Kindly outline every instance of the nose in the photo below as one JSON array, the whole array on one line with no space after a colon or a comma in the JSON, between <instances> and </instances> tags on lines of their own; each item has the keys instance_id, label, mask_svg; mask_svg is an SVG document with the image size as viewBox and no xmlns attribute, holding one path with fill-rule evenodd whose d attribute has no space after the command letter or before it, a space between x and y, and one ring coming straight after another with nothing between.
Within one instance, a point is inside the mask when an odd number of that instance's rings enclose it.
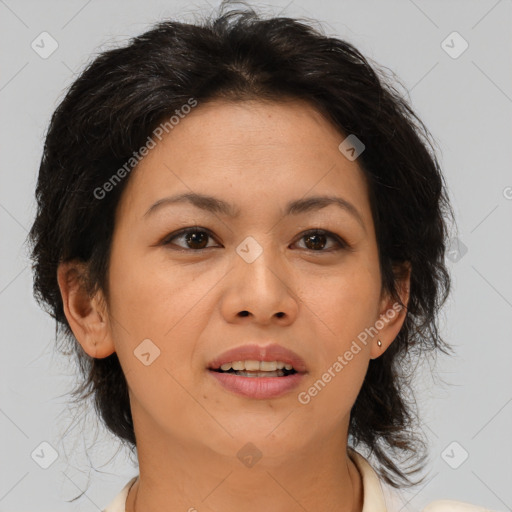
<instances>
[{"instance_id":1,"label":"nose","mask_svg":"<svg viewBox=\"0 0 512 512\"><path fill-rule=\"evenodd\" d=\"M233 258L233 268L228 274L225 281L225 289L221 303L221 311L227 322L251 322L266 325L273 323L284 325L293 323L298 313L300 299L294 290L295 286L292 280L292 273L286 270L286 265L279 260L279 256L269 248L265 248L255 259L243 257L238 254Z\"/></svg>"}]
</instances>

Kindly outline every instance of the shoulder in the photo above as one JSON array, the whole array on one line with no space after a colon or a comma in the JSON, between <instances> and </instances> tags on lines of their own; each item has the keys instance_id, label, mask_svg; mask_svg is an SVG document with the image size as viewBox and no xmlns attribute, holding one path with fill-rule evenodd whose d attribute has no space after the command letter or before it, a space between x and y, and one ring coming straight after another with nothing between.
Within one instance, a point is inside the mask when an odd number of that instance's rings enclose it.
<instances>
[{"instance_id":1,"label":"shoulder","mask_svg":"<svg viewBox=\"0 0 512 512\"><path fill-rule=\"evenodd\" d=\"M432 502L424 508L423 508L422 512L492 512L490 509L464 502L457 501L451 500L437 500Z\"/></svg>"},{"instance_id":2,"label":"shoulder","mask_svg":"<svg viewBox=\"0 0 512 512\"><path fill-rule=\"evenodd\" d=\"M465 502L446 499L432 501L421 510L421 512L498 512L485 507ZM408 503L406 495L401 494L398 490L392 489L381 482L381 485L385 499L387 512L404 511L404 503ZM420 512L420 509L415 509L415 511ZM408 508L407 510L412 510Z\"/></svg>"},{"instance_id":3,"label":"shoulder","mask_svg":"<svg viewBox=\"0 0 512 512\"><path fill-rule=\"evenodd\" d=\"M106 508L102 509L102 512L125 512L126 508L126 502L129 491L132 485L134 484L138 477L138 474L128 481L122 489L115 497Z\"/></svg>"},{"instance_id":4,"label":"shoulder","mask_svg":"<svg viewBox=\"0 0 512 512\"><path fill-rule=\"evenodd\" d=\"M400 490L390 486L380 479L370 463L366 458L354 449L349 447L348 453L360 472L362 479L364 494L363 512L396 512L404 510L405 504L409 503L410 498ZM445 499L433 501L421 510L421 512L497 512L484 507L465 502Z\"/></svg>"}]
</instances>

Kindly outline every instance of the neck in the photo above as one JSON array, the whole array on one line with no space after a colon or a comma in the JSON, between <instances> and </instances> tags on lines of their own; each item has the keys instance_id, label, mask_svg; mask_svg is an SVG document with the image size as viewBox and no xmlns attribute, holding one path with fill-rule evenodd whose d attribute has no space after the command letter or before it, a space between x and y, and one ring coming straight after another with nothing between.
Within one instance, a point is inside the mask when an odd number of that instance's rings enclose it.
<instances>
[{"instance_id":1,"label":"neck","mask_svg":"<svg viewBox=\"0 0 512 512\"><path fill-rule=\"evenodd\" d=\"M289 450L276 450L280 443L268 439L260 441L262 456L252 466L250 460L236 455L238 451L248 441L231 439L232 450L214 443L215 435L208 439L208 444L199 444L182 439L172 439L146 424L136 435L139 464L139 477L130 490L126 504L126 512L141 512L149 510L203 512L233 512L237 511L254 512L264 510L279 512L318 510L329 512L362 512L363 492L361 475L347 453L346 438L322 438ZM251 456L251 447L246 447L247 453Z\"/></svg>"}]
</instances>

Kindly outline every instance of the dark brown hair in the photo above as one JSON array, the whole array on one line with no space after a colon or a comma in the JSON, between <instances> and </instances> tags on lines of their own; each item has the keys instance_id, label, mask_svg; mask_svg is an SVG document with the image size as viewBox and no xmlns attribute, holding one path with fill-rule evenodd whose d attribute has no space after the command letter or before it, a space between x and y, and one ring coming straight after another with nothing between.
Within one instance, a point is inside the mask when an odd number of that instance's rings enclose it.
<instances>
[{"instance_id":1,"label":"dark brown hair","mask_svg":"<svg viewBox=\"0 0 512 512\"><path fill-rule=\"evenodd\" d=\"M35 297L56 320L56 330L77 358L82 379L74 394L83 399L92 395L98 414L110 431L133 449L136 443L126 381L116 353L99 360L86 355L75 339L66 319L57 279L57 268L60 262L77 259L87 263L89 292L102 290L108 299L108 267L116 208L129 175L100 200L93 194L142 146L158 125L193 97L200 103L218 99L237 101L256 99L275 101L302 99L313 106L344 135L353 134L366 145L357 161L369 183L371 209L376 230L383 287L401 304L396 282L405 261L412 265L410 296L405 322L396 339L381 357L370 361L366 377L350 415L349 444L366 446L379 462L377 469L383 479L395 487L411 486L410 474L420 470L426 445L414 426L417 415L411 387L413 367L426 352L452 352L437 330L438 312L450 291L450 280L444 260L447 231L446 217L453 217L430 133L395 87L386 81L384 70L370 63L354 46L338 38L325 35L306 20L283 17L263 18L251 8L230 10L221 12L196 24L164 20L123 47L102 52L81 72L52 116L44 146L36 190L37 214L28 237L32 245ZM402 457L416 459L417 468L407 473L398 461Z\"/></svg>"}]
</instances>

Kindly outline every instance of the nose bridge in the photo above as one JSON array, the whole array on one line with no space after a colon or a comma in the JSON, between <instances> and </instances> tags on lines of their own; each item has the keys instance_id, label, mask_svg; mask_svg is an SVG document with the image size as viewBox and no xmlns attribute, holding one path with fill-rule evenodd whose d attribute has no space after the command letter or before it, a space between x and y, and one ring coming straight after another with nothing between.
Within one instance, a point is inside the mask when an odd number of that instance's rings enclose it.
<instances>
[{"instance_id":1,"label":"nose bridge","mask_svg":"<svg viewBox=\"0 0 512 512\"><path fill-rule=\"evenodd\" d=\"M296 301L284 272L285 265L280 260L280 253L271 242L271 237L257 237L249 236L236 247L236 256L233 260L233 275L230 284L230 298L227 302L229 306L228 315L233 316L245 311L261 321L268 321L275 315L280 316L293 317L296 313L297 306Z\"/></svg>"},{"instance_id":2,"label":"nose bridge","mask_svg":"<svg viewBox=\"0 0 512 512\"><path fill-rule=\"evenodd\" d=\"M271 237L258 236L258 239L252 236L248 236L237 246L236 251L239 258L235 260L237 267L242 269L244 279L249 280L254 284L264 288L279 286L280 279L275 275L280 267L279 257L276 250L272 246Z\"/></svg>"}]
</instances>

